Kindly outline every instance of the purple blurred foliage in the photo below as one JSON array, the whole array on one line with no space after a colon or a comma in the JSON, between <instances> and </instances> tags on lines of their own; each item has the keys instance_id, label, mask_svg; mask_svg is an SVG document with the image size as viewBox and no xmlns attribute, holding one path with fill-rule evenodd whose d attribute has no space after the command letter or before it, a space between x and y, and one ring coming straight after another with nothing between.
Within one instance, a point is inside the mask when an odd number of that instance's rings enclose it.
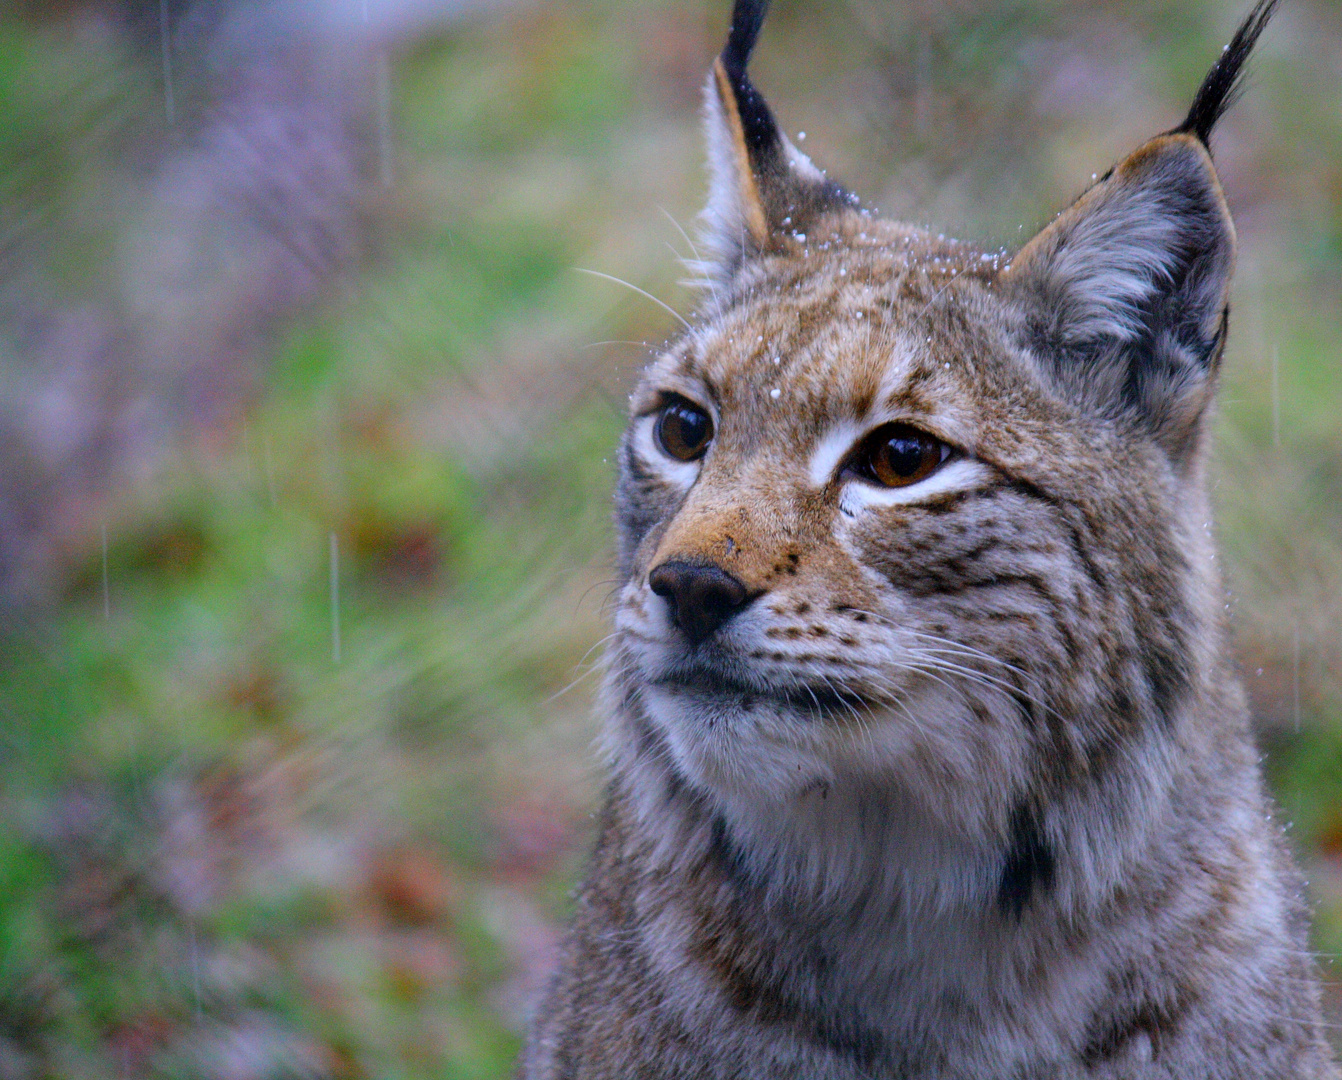
<instances>
[{"instance_id":1,"label":"purple blurred foliage","mask_svg":"<svg viewBox=\"0 0 1342 1080\"><path fill-rule=\"evenodd\" d=\"M0 619L51 599L65 565L95 546L108 500L130 480L151 476L166 454L189 438L226 431L254 400L275 333L304 309L333 295L370 254L395 168L389 109L391 55L419 37L465 17L489 15L512 0L41 0L29 0L17 10L41 29L126 55L127 94L161 93L163 117L116 134L118 166L104 181L119 188L106 196L129 210L113 227L111 261L88 294L74 299L27 270L24 248L40 248L51 214L11 245L0 271L0 420Z\"/></svg>"}]
</instances>

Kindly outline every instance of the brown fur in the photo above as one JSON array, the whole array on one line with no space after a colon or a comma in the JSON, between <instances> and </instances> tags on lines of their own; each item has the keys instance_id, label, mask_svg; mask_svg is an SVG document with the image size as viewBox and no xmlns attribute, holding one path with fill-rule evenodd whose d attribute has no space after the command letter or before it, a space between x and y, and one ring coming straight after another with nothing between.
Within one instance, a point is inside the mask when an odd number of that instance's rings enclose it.
<instances>
[{"instance_id":1,"label":"brown fur","mask_svg":"<svg viewBox=\"0 0 1342 1080\"><path fill-rule=\"evenodd\" d=\"M1204 481L1209 409L1224 343L1235 232L1201 130L1163 135L1142 146L1011 259L870 216L785 142L743 74L751 39L739 26L709 82L711 285L698 321L649 368L633 398L618 495L623 580L606 687L613 775L598 842L560 969L538 1015L521 1068L522 1077L1287 1078L1336 1077L1322 1033L1299 886L1265 795L1229 650ZM907 488L885 488L852 469L864 439L897 421L950 447L939 469ZM711 417L714 433L701 460L680 462L657 442L663 410L679 400ZM702 592L669 595L652 572L670 566L701 575ZM688 603L720 605L705 634L676 612ZM736 15L758 29L759 5L741 2ZM1198 117L1220 115L1204 87Z\"/></svg>"}]
</instances>

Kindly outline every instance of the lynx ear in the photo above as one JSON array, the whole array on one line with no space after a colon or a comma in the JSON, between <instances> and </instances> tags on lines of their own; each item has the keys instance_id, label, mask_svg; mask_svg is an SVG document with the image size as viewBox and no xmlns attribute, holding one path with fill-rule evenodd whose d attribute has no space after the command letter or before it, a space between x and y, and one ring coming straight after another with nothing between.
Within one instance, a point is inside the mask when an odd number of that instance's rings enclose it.
<instances>
[{"instance_id":1,"label":"lynx ear","mask_svg":"<svg viewBox=\"0 0 1342 1080\"><path fill-rule=\"evenodd\" d=\"M807 226L820 212L856 201L828 178L784 136L768 107L745 73L767 11L769 0L736 0L728 42L714 63L705 88L705 118L710 178L709 200L703 214L707 263L701 268L710 279L728 281L744 261L760 254L785 251L789 242L804 242Z\"/></svg>"},{"instance_id":2,"label":"lynx ear","mask_svg":"<svg viewBox=\"0 0 1342 1080\"><path fill-rule=\"evenodd\" d=\"M1001 280L1024 304L1029 344L1063 391L1088 407L1138 420L1157 438L1177 465L1184 463L1196 445L1224 345L1236 242L1235 230L1206 144L1212 127L1237 95L1241 67L1277 1L1260 0L1203 84L1183 125L1148 142L1117 166L1019 252Z\"/></svg>"},{"instance_id":3,"label":"lynx ear","mask_svg":"<svg viewBox=\"0 0 1342 1080\"><path fill-rule=\"evenodd\" d=\"M1209 398L1225 335L1228 293L1236 250L1234 229L1208 152L1194 136L1176 133L1147 142L1024 247L1004 275L1004 283L1018 291L1025 305L1030 346L1063 390L1087 406L1103 412L1136 416L1149 426L1174 457L1184 457Z\"/></svg>"}]
</instances>

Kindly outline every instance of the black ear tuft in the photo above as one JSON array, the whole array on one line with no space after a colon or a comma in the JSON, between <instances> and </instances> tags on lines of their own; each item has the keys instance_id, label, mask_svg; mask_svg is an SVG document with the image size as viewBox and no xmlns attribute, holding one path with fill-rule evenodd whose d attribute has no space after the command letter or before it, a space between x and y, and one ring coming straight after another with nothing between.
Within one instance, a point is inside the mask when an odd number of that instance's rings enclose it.
<instances>
[{"instance_id":1,"label":"black ear tuft","mask_svg":"<svg viewBox=\"0 0 1342 1080\"><path fill-rule=\"evenodd\" d=\"M769 7L769 0L737 0L734 7L728 41L722 53L723 63L734 79L744 73L758 38Z\"/></svg>"},{"instance_id":2,"label":"black ear tuft","mask_svg":"<svg viewBox=\"0 0 1342 1080\"><path fill-rule=\"evenodd\" d=\"M1231 41L1204 80L1186 118L1176 131L1196 135L1205 146L1214 126L1236 101L1243 89L1243 66L1276 7L1279 0L1259 0L1238 29Z\"/></svg>"},{"instance_id":3,"label":"black ear tuft","mask_svg":"<svg viewBox=\"0 0 1342 1080\"><path fill-rule=\"evenodd\" d=\"M752 161L757 169L769 165L782 149L779 129L770 109L747 77L747 66L769 8L769 0L735 0L728 40L721 54L721 61L732 87L745 141Z\"/></svg>"},{"instance_id":4,"label":"black ear tuft","mask_svg":"<svg viewBox=\"0 0 1342 1080\"><path fill-rule=\"evenodd\" d=\"M856 206L857 200L832 181L787 139L765 102L748 77L746 69L768 9L768 0L735 0L727 44L713 64L705 87L704 114L708 148L710 182L709 199L702 216L705 257L697 267L708 282L728 282L746 260L767 254L785 254L804 244L824 215Z\"/></svg>"}]
</instances>

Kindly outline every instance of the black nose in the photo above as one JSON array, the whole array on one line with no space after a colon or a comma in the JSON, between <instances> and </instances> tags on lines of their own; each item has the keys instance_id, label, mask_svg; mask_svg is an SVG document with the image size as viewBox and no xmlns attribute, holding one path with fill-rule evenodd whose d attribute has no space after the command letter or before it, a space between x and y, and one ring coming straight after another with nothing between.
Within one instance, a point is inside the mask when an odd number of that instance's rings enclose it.
<instances>
[{"instance_id":1,"label":"black nose","mask_svg":"<svg viewBox=\"0 0 1342 1080\"><path fill-rule=\"evenodd\" d=\"M698 643L708 636L749 601L750 597L746 588L738 579L715 565L671 561L654 568L648 577L652 591L667 600L673 621L693 643Z\"/></svg>"}]
</instances>

